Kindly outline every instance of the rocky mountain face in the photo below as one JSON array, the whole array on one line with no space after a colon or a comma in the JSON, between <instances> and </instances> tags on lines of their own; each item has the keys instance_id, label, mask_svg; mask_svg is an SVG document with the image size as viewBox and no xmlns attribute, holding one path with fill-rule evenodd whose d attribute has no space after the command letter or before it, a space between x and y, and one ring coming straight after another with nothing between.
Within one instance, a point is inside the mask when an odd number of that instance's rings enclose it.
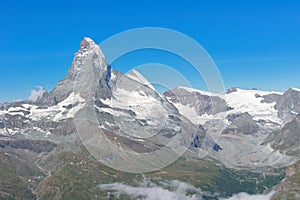
<instances>
[{"instance_id":1,"label":"rocky mountain face","mask_svg":"<svg viewBox=\"0 0 300 200\"><path fill-rule=\"evenodd\" d=\"M240 133L245 134L255 134L258 132L259 128L258 123L255 122L252 117L248 112L244 112L246 113L237 113L229 114L226 118L230 124L227 128L223 130L222 134L236 134Z\"/></svg>"},{"instance_id":2,"label":"rocky mountain face","mask_svg":"<svg viewBox=\"0 0 300 200\"><path fill-rule=\"evenodd\" d=\"M282 129L276 131L272 134L271 134L269 139L272 143L272 146L277 149L279 149L284 152L291 154L297 154L297 152L300 152L300 139L299 135L300 129L300 114L299 114L290 122L286 123Z\"/></svg>"},{"instance_id":3,"label":"rocky mountain face","mask_svg":"<svg viewBox=\"0 0 300 200\"><path fill-rule=\"evenodd\" d=\"M278 170L290 165L299 159L300 90L292 88L283 93L254 90L244 90L237 88L232 88L225 94L215 94L190 88L177 87L160 95L140 72L133 70L126 74L116 71L107 63L99 46L89 38L84 38L67 74L50 93L44 92L32 99L21 102L0 104L0 153L12 166L24 170L26 174L16 174L6 181L23 179L22 184L17 186L23 188L27 185L31 190L31 195L41 197L56 197L57 191L65 191L56 185L56 180L69 179L63 175L71 170L80 172L97 170L103 174L102 180L109 176L106 171L124 176L98 165L86 151L78 134L78 128L75 123L76 117L80 117L86 108L93 110L97 119L97 127L89 126L79 128L92 136L94 128L100 128L111 143L102 142L103 150L110 149L111 144L116 145L129 152L135 151L145 153L158 150L176 138L180 138L177 145L188 148L187 152L183 157L188 160L179 164L179 168L183 173L191 176L188 180L193 179L194 174L198 174L198 169L187 167L194 172L186 173L182 166L188 167L183 163L189 162L199 165L201 152L210 152L206 160L198 167L204 170L213 159L216 163L211 176L216 176L216 170L238 177L242 169L259 179L254 172L270 174L271 179L277 177L278 182L270 184L269 179L260 180L260 187L270 187L279 182ZM7 184L0 181L0 195L10 197L11 185L1 191L1 184ZM168 172L161 172L169 175L174 174L172 166ZM25 157L31 164L26 164L19 159ZM217 179L211 181L219 187ZM222 175L223 179L229 180L227 176ZM107 155L109 162L113 156ZM250 179L245 182L253 184ZM76 166L81 168L72 169Z\"/></svg>"},{"instance_id":4,"label":"rocky mountain face","mask_svg":"<svg viewBox=\"0 0 300 200\"><path fill-rule=\"evenodd\" d=\"M291 121L300 111L300 91L299 89L291 88L289 90L284 93L278 101L276 105L276 109L278 110L278 116L284 120L287 121Z\"/></svg>"},{"instance_id":5,"label":"rocky mountain face","mask_svg":"<svg viewBox=\"0 0 300 200\"><path fill-rule=\"evenodd\" d=\"M168 100L175 104L179 103L184 106L189 105L189 106L194 108L195 112L200 116L204 114L213 115L217 114L218 113L227 111L231 109L226 103L224 99L220 98L219 96L215 96L211 94L201 94L200 91L194 90L195 91L192 90L194 89L177 87L172 90L168 91L165 92L164 95Z\"/></svg>"},{"instance_id":6,"label":"rocky mountain face","mask_svg":"<svg viewBox=\"0 0 300 200\"><path fill-rule=\"evenodd\" d=\"M48 137L59 137L76 133L73 120L78 111L91 103L94 105L99 124L102 129L110 133L116 137L120 137L127 141L128 136L136 138L135 144L143 147L145 144L154 148L165 144L181 133L186 133L181 140L182 145L190 145L196 135L202 135L202 138L209 138L204 132L196 131L197 127L183 116L179 114L175 106L158 93L140 73L134 70L127 74L123 74L114 70L107 64L104 56L100 48L89 38L84 38L80 45L80 49L75 55L72 65L65 78L59 82L57 86L49 93L45 93L40 99L30 102L3 109L2 113L1 128L1 133L8 136L19 133L30 136L31 132L41 133ZM211 148L216 144L212 139L208 139L212 141L206 144ZM126 148L136 148L130 146Z\"/></svg>"},{"instance_id":7,"label":"rocky mountain face","mask_svg":"<svg viewBox=\"0 0 300 200\"><path fill-rule=\"evenodd\" d=\"M90 38L84 38L80 44L80 50L76 53L72 63L72 65L68 73L64 79L58 83L58 85L51 91L49 95L46 95L38 102L42 105L52 106L57 104L68 98L74 90L75 81L84 81L89 82L88 78L90 77L87 73L91 73L89 68L87 66L93 65L94 73L97 73L98 75L99 84L97 88L96 94L99 95L99 98L107 98L111 97L110 83L111 73L111 67L107 64L104 56L99 46L94 43Z\"/></svg>"},{"instance_id":8,"label":"rocky mountain face","mask_svg":"<svg viewBox=\"0 0 300 200\"><path fill-rule=\"evenodd\" d=\"M299 159L299 139L298 113L299 96L300 92L298 89L292 88L283 93L260 91L256 89L248 90L244 90L237 88L232 88L225 94L215 94L194 89L179 87L164 93L165 97L176 106L180 114L184 115L192 122L203 126L209 135L213 136L223 150L216 154L213 151L210 155L223 163L229 167L263 167L267 165L276 166L287 166Z\"/></svg>"},{"instance_id":9,"label":"rocky mountain face","mask_svg":"<svg viewBox=\"0 0 300 200\"><path fill-rule=\"evenodd\" d=\"M286 176L284 180L279 186L276 191L276 192L271 198L271 200L291 199L295 199L295 200L300 198L300 161L299 161L293 165L289 166L286 172Z\"/></svg>"}]
</instances>

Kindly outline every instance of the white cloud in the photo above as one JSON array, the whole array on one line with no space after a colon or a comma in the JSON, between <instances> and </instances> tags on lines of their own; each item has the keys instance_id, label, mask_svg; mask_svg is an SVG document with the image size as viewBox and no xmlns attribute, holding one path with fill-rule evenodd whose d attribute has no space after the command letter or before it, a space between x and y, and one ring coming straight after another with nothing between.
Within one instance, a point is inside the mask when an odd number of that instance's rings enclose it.
<instances>
[{"instance_id":1,"label":"white cloud","mask_svg":"<svg viewBox=\"0 0 300 200\"><path fill-rule=\"evenodd\" d=\"M264 194L255 195L251 195L246 193L242 193L236 194L231 197L225 200L270 200L270 199L275 192L273 191L269 193L264 195Z\"/></svg>"},{"instance_id":2,"label":"white cloud","mask_svg":"<svg viewBox=\"0 0 300 200\"><path fill-rule=\"evenodd\" d=\"M48 92L42 87L41 86L37 86L38 90L33 90L32 89L31 94L28 99L30 101L35 102L43 97L44 94Z\"/></svg>"},{"instance_id":3,"label":"white cloud","mask_svg":"<svg viewBox=\"0 0 300 200\"><path fill-rule=\"evenodd\" d=\"M142 200L201 200L204 194L209 195L193 186L183 182L177 181L163 181L161 180L157 182L157 185L148 179L146 179L141 183L139 183L137 187L130 186L125 184L121 183L106 184L98 185L98 188L102 190L112 190L117 192L113 193L118 197L122 194L126 194L135 199Z\"/></svg>"},{"instance_id":4,"label":"white cloud","mask_svg":"<svg viewBox=\"0 0 300 200\"><path fill-rule=\"evenodd\" d=\"M134 199L141 200L202 200L203 196L210 197L217 197L218 195L203 191L202 190L191 185L190 184L174 180L172 181L164 181L160 179L156 180L154 184L150 179L144 178L144 180L142 183L138 183L136 187L120 183L104 184L98 185L98 188L104 191L116 191L112 193L118 198L122 194L126 194ZM236 194L231 197L227 199L219 199L226 200L269 200L275 192L273 191L265 195L261 194L255 195L251 195L246 193L242 193Z\"/></svg>"}]
</instances>

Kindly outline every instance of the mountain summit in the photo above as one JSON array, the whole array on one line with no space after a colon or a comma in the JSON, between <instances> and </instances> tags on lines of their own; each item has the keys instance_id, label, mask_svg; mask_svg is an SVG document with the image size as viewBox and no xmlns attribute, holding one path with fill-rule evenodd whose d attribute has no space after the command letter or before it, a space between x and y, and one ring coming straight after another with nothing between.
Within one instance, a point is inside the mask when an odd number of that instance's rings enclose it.
<instances>
[{"instance_id":1,"label":"mountain summit","mask_svg":"<svg viewBox=\"0 0 300 200\"><path fill-rule=\"evenodd\" d=\"M95 75L99 81L96 94L101 98L107 98L111 96L109 81L111 74L111 67L107 63L101 49L91 38L85 37L80 44L80 48L75 55L71 66L65 78L59 82L57 86L46 96L41 99L40 104L50 106L55 105L69 97L72 92L74 91L75 81L79 83L85 83L90 81L91 73L95 74Z\"/></svg>"}]
</instances>

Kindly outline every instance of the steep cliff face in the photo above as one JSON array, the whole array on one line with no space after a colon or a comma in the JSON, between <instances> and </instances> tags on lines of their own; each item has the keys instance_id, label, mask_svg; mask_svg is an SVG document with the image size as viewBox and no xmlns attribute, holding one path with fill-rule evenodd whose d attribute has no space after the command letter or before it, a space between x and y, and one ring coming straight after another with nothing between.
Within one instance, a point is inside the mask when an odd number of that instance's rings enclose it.
<instances>
[{"instance_id":1,"label":"steep cliff face","mask_svg":"<svg viewBox=\"0 0 300 200\"><path fill-rule=\"evenodd\" d=\"M49 94L44 96L38 103L44 106L52 106L57 104L68 98L74 90L74 86L76 82L80 82L84 83L86 82L90 82L91 73L95 74L99 81L97 86L96 93L99 98L103 98L105 99L111 97L110 80L112 71L110 66L106 62L105 58L100 48L94 41L89 38L85 37L80 44L80 49L75 55L71 66L65 78L58 83L58 84Z\"/></svg>"},{"instance_id":2,"label":"steep cliff face","mask_svg":"<svg viewBox=\"0 0 300 200\"><path fill-rule=\"evenodd\" d=\"M294 118L300 111L300 90L296 88L291 88L285 92L280 99L276 105L276 109L278 110L278 116L285 121L288 122L294 119Z\"/></svg>"},{"instance_id":3,"label":"steep cliff face","mask_svg":"<svg viewBox=\"0 0 300 200\"><path fill-rule=\"evenodd\" d=\"M270 135L269 141L271 141L273 147L289 154L296 154L300 152L300 125L300 114L299 114L290 122L285 124L283 128L277 131L276 131Z\"/></svg>"},{"instance_id":4,"label":"steep cliff face","mask_svg":"<svg viewBox=\"0 0 300 200\"><path fill-rule=\"evenodd\" d=\"M286 176L285 180L281 183L277 189L275 194L272 196L271 200L296 200L300 199L300 161L297 162L297 163L289 167L288 168L286 172Z\"/></svg>"}]
</instances>

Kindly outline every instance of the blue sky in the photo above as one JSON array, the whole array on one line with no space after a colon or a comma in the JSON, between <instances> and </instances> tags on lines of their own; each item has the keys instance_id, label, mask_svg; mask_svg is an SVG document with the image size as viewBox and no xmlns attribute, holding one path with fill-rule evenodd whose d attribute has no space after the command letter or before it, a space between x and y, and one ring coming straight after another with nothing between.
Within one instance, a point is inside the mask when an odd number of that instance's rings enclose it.
<instances>
[{"instance_id":1,"label":"blue sky","mask_svg":"<svg viewBox=\"0 0 300 200\"><path fill-rule=\"evenodd\" d=\"M170 28L184 33L198 41L208 52L216 63L222 75L226 88L234 86L245 88L257 88L265 90L272 90L283 91L290 87L300 87L300 4L298 0L232 1L206 1L196 0L178 1L174 0L132 1L99 0L95 1L30 1L18 1L13 0L1 2L0 11L1 40L0 51L0 102L27 98L34 87L40 85L50 90L65 76L71 64L74 53L78 50L80 42L85 35L92 38L98 43L115 34L133 28L149 26ZM142 64L147 61L160 62L154 58L162 58L153 56L153 60L147 60L141 54L137 53L115 63L118 70L131 64Z\"/></svg>"}]
</instances>

